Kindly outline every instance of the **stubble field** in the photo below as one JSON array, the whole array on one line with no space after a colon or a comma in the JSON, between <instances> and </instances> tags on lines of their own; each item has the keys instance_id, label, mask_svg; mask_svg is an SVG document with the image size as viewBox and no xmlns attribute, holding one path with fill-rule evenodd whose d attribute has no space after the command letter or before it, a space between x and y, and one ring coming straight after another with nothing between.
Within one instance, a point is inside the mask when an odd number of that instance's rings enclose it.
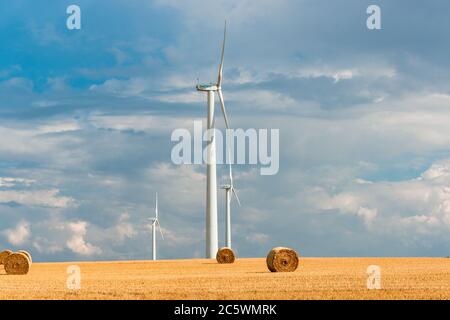
<instances>
[{"instance_id":1,"label":"stubble field","mask_svg":"<svg viewBox=\"0 0 450 320\"><path fill-rule=\"evenodd\" d=\"M272 273L268 271L264 259L239 259L232 265L219 265L213 260L196 259L192 260L105 262L53 263L33 263L30 272L24 276L7 276L0 265L0 299L450 299L450 259L446 258L301 258L299 268L294 273ZM366 270L369 265L377 265L381 267L381 290L368 290L366 285L367 277ZM81 270L81 289L75 291L67 289L66 282L68 275L66 271L69 265L78 265Z\"/></svg>"}]
</instances>

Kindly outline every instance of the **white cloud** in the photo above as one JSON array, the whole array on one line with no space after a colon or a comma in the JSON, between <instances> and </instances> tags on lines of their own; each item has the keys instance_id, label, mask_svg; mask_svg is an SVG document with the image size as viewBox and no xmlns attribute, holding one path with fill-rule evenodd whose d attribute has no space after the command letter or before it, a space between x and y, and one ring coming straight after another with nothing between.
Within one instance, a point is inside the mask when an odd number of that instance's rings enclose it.
<instances>
[{"instance_id":1,"label":"white cloud","mask_svg":"<svg viewBox=\"0 0 450 320\"><path fill-rule=\"evenodd\" d=\"M80 124L76 121L72 120L62 120L58 121L52 121L37 127L37 133L43 133L41 134L52 133L59 133L73 131L80 130L81 128Z\"/></svg>"},{"instance_id":2,"label":"white cloud","mask_svg":"<svg viewBox=\"0 0 450 320\"><path fill-rule=\"evenodd\" d=\"M89 89L90 91L107 93L112 94L119 97L136 97L147 98L145 93L149 88L151 84L146 78L131 78L127 80L111 79L107 80L101 84L97 85L98 84L91 85Z\"/></svg>"},{"instance_id":3,"label":"white cloud","mask_svg":"<svg viewBox=\"0 0 450 320\"><path fill-rule=\"evenodd\" d=\"M377 181L369 183L350 185L336 193L326 190L326 187L322 187L311 189L306 197L307 203L320 210L337 210L342 213L355 215L363 219L364 223L372 230L406 230L422 234L426 233L430 234L442 228L448 231L450 227L450 159L444 159L433 164L418 177L414 179L397 181Z\"/></svg>"},{"instance_id":4,"label":"white cloud","mask_svg":"<svg viewBox=\"0 0 450 320\"><path fill-rule=\"evenodd\" d=\"M21 245L25 243L27 241L31 234L29 223L26 221L22 221L17 224L15 228L11 229L4 230L3 233L6 237L9 243L15 246Z\"/></svg>"},{"instance_id":5,"label":"white cloud","mask_svg":"<svg viewBox=\"0 0 450 320\"><path fill-rule=\"evenodd\" d=\"M55 208L65 208L73 204L74 204L74 199L69 197L62 196L58 196L60 190L56 189L50 189L48 190L38 190L22 191L10 190L0 191L0 203L6 203L13 202L24 205L29 206L39 206Z\"/></svg>"},{"instance_id":6,"label":"white cloud","mask_svg":"<svg viewBox=\"0 0 450 320\"><path fill-rule=\"evenodd\" d=\"M58 105L58 103L57 101L45 100L36 100L31 103L32 107L33 106L41 108L45 108L52 107Z\"/></svg>"},{"instance_id":7,"label":"white cloud","mask_svg":"<svg viewBox=\"0 0 450 320\"><path fill-rule=\"evenodd\" d=\"M191 92L173 93L167 93L162 95L158 95L154 97L154 98L159 100L163 102L172 103L200 103L205 101L205 95L192 90Z\"/></svg>"},{"instance_id":8,"label":"white cloud","mask_svg":"<svg viewBox=\"0 0 450 320\"><path fill-rule=\"evenodd\" d=\"M246 235L245 239L250 242L262 245L268 242L269 238L269 236L265 234L261 233L252 233L248 235Z\"/></svg>"},{"instance_id":9,"label":"white cloud","mask_svg":"<svg viewBox=\"0 0 450 320\"><path fill-rule=\"evenodd\" d=\"M116 245L122 245L139 235L139 228L135 221L130 220L131 217L126 211L117 216L117 220L111 227L102 227L98 225L91 224L87 221L83 220L73 221L65 221L63 215L56 215L47 220L35 224L36 235L33 239L33 247L41 253L52 254L62 253L66 248L75 253L84 256L91 256L103 254L106 252L110 253L112 248ZM89 231L89 241L86 239Z\"/></svg>"},{"instance_id":10,"label":"white cloud","mask_svg":"<svg viewBox=\"0 0 450 320\"><path fill-rule=\"evenodd\" d=\"M186 228L182 228L181 230L177 230L177 232L170 230L166 228L162 228L162 231L164 236L164 240L167 245L168 246L172 247L176 247L182 245L184 246L199 242L199 239L195 239L194 235L190 232L187 232Z\"/></svg>"},{"instance_id":11,"label":"white cloud","mask_svg":"<svg viewBox=\"0 0 450 320\"><path fill-rule=\"evenodd\" d=\"M64 250L64 246L59 243L53 243L44 237L42 236L38 236L33 239L33 246L38 252L42 253L46 253L53 254L61 252Z\"/></svg>"},{"instance_id":12,"label":"white cloud","mask_svg":"<svg viewBox=\"0 0 450 320\"><path fill-rule=\"evenodd\" d=\"M320 66L309 67L305 67L298 69L290 69L286 70L282 69L278 70L279 74L281 74L289 78L298 78L296 79L305 78L319 78L323 77L333 79L335 83L339 82L341 80L346 80L351 79L360 74L359 70L355 69L341 69L322 65Z\"/></svg>"},{"instance_id":13,"label":"white cloud","mask_svg":"<svg viewBox=\"0 0 450 320\"><path fill-rule=\"evenodd\" d=\"M397 73L394 68L378 64L372 65L365 63L365 64L354 67L350 69L330 66L323 64L316 66L309 66L296 69L280 69L278 72L289 78L315 78L324 77L332 79L336 83L342 80L348 80L357 77L361 77L373 79L382 78L391 78L395 77Z\"/></svg>"},{"instance_id":14,"label":"white cloud","mask_svg":"<svg viewBox=\"0 0 450 320\"><path fill-rule=\"evenodd\" d=\"M129 221L130 216L129 214L125 212L120 215L118 223L116 227L116 232L120 241L122 241L127 238L131 238L137 234L137 233L134 227Z\"/></svg>"},{"instance_id":15,"label":"white cloud","mask_svg":"<svg viewBox=\"0 0 450 320\"><path fill-rule=\"evenodd\" d=\"M290 96L273 90L253 89L242 89L244 90L232 91L228 90L224 95L225 102L236 102L242 107L248 109L258 108L267 110L295 108L300 106L299 102ZM204 94L193 91L189 92L173 93L167 93L153 97L163 102L174 103L187 103L191 104L194 103L200 106L206 103L206 97Z\"/></svg>"},{"instance_id":16,"label":"white cloud","mask_svg":"<svg viewBox=\"0 0 450 320\"><path fill-rule=\"evenodd\" d=\"M33 85L32 81L26 78L18 77L13 77L3 81L0 81L0 88L15 89L17 89L25 91L31 91L33 87Z\"/></svg>"},{"instance_id":17,"label":"white cloud","mask_svg":"<svg viewBox=\"0 0 450 320\"><path fill-rule=\"evenodd\" d=\"M359 207L357 214L360 217L362 217L366 225L370 225L377 215L378 214L378 210L376 209L372 209L364 207Z\"/></svg>"},{"instance_id":18,"label":"white cloud","mask_svg":"<svg viewBox=\"0 0 450 320\"><path fill-rule=\"evenodd\" d=\"M36 182L32 179L19 178L9 177L0 177L0 187L13 187L17 185L29 186Z\"/></svg>"},{"instance_id":19,"label":"white cloud","mask_svg":"<svg viewBox=\"0 0 450 320\"><path fill-rule=\"evenodd\" d=\"M101 249L85 241L85 237L87 233L87 229L88 223L84 221L80 221L76 222L68 223L68 227L72 234L71 238L66 242L67 247L74 252L81 255L89 256L101 253Z\"/></svg>"},{"instance_id":20,"label":"white cloud","mask_svg":"<svg viewBox=\"0 0 450 320\"><path fill-rule=\"evenodd\" d=\"M156 163L146 171L150 183L160 186L158 193L161 198L161 203L166 203L166 205L174 206L174 208L184 208L183 213L190 212L201 207L204 193L204 189L202 186L206 187L206 177L205 173L195 170L200 166L188 165L177 166L164 163ZM176 207L174 201L176 198ZM195 188L191 187L195 184Z\"/></svg>"},{"instance_id":21,"label":"white cloud","mask_svg":"<svg viewBox=\"0 0 450 320\"><path fill-rule=\"evenodd\" d=\"M329 196L326 194L322 194L321 198L315 199L317 206L322 210L326 210L337 209L343 213L353 214L359 217L361 217L366 225L370 225L377 215L378 210L375 208L369 208L362 205L363 201L361 201L360 196L351 192L343 192L333 196Z\"/></svg>"},{"instance_id":22,"label":"white cloud","mask_svg":"<svg viewBox=\"0 0 450 320\"><path fill-rule=\"evenodd\" d=\"M336 72L333 76L335 84L336 83L340 81L340 80L344 80L351 79L354 77L354 72L350 70L344 70L337 72Z\"/></svg>"},{"instance_id":23,"label":"white cloud","mask_svg":"<svg viewBox=\"0 0 450 320\"><path fill-rule=\"evenodd\" d=\"M286 94L270 90L253 89L251 90L246 90L232 91L225 94L225 101L233 101L237 102L242 106L246 108L257 108L269 110L280 109L286 109L298 107L300 106L299 102L293 98Z\"/></svg>"},{"instance_id":24,"label":"white cloud","mask_svg":"<svg viewBox=\"0 0 450 320\"><path fill-rule=\"evenodd\" d=\"M35 23L30 23L29 28L36 42L41 45L46 45L55 44L59 46L63 46L67 39L60 33L57 30L53 23L47 22L42 25L39 25Z\"/></svg>"},{"instance_id":25,"label":"white cloud","mask_svg":"<svg viewBox=\"0 0 450 320\"><path fill-rule=\"evenodd\" d=\"M364 179L358 178L353 180L355 181L354 182L358 184L372 184L372 182Z\"/></svg>"},{"instance_id":26,"label":"white cloud","mask_svg":"<svg viewBox=\"0 0 450 320\"><path fill-rule=\"evenodd\" d=\"M428 149L432 148L450 146L450 128L447 120L450 115L450 100L447 95L437 94L423 93L421 94L411 94L405 97L393 99L385 100L378 104L375 109L372 104L360 110L362 116L359 121L369 129L383 138L393 137L396 141L403 140L405 143L400 150L405 151L405 147L420 147Z\"/></svg>"},{"instance_id":27,"label":"white cloud","mask_svg":"<svg viewBox=\"0 0 450 320\"><path fill-rule=\"evenodd\" d=\"M446 163L445 162L437 163L434 164L424 172L421 174L421 178L428 180L430 180L442 178L448 178L450 175L450 162Z\"/></svg>"},{"instance_id":28,"label":"white cloud","mask_svg":"<svg viewBox=\"0 0 450 320\"><path fill-rule=\"evenodd\" d=\"M222 0L211 2L207 5L201 0L192 0L188 2L181 0L156 0L153 5L168 6L178 9L183 16L187 29L191 30L204 29L205 25L209 26L209 31L214 30L222 31L223 23L225 19L237 30L244 29L254 25L258 20L267 21L267 19L279 19L289 14L292 7L292 1L288 0L279 0L275 2L267 0L259 0L257 4L252 0L228 1Z\"/></svg>"},{"instance_id":29,"label":"white cloud","mask_svg":"<svg viewBox=\"0 0 450 320\"><path fill-rule=\"evenodd\" d=\"M144 114L138 115L105 115L97 114L89 117L88 121L97 128L120 130L133 130L157 133L171 131L176 128L187 128L192 127L193 118L185 118L162 116L157 116Z\"/></svg>"},{"instance_id":30,"label":"white cloud","mask_svg":"<svg viewBox=\"0 0 450 320\"><path fill-rule=\"evenodd\" d=\"M75 123L65 123L59 124L53 121L49 121L48 124L38 124L38 125L27 123L26 127L22 127L20 123L7 124L0 127L0 135L9 138L0 140L0 152L4 155L10 155L32 156L36 159L45 157L49 161L56 159L60 159L66 161L72 161L71 157L67 156L66 150L64 150L64 144L69 142L73 144L81 141L75 137L55 136L49 136L45 133L55 133L72 130L76 130Z\"/></svg>"}]
</instances>

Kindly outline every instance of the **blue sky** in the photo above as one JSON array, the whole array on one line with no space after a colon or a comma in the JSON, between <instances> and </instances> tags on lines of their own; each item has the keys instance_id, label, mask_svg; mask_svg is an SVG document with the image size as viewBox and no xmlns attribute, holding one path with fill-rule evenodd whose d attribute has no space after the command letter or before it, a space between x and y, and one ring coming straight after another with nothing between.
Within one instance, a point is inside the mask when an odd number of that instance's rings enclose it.
<instances>
[{"instance_id":1,"label":"blue sky","mask_svg":"<svg viewBox=\"0 0 450 320\"><path fill-rule=\"evenodd\" d=\"M27 249L37 261L129 259L150 259L150 235L146 219L153 215L155 191L159 192L161 220L167 239L158 243L160 259L203 257L204 248L205 167L198 165L176 166L171 163L171 132L177 128L192 128L193 122L206 116L204 96L195 91L195 83L215 80L224 19L229 22L223 88L233 128L280 128L280 172L275 176L261 176L255 166L235 165L235 181L243 206L233 208L233 243L240 257L264 256L273 246L290 246L307 256L450 256L450 83L448 1L324 1L320 0L240 1L161 0L153 1L19 1L1 1L0 40L0 248ZM371 31L366 28L366 7L372 3L381 6L382 29ZM81 6L82 30L66 29L66 7L72 3ZM219 192L220 239L223 244L223 193ZM219 180L225 182L226 168L219 167Z\"/></svg>"}]
</instances>

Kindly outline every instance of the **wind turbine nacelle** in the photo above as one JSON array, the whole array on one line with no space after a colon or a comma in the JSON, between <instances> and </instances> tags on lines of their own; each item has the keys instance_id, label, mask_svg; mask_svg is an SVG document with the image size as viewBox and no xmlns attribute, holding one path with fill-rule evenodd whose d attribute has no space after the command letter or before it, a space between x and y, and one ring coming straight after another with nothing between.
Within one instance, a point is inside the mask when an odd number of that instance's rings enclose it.
<instances>
[{"instance_id":1,"label":"wind turbine nacelle","mask_svg":"<svg viewBox=\"0 0 450 320\"><path fill-rule=\"evenodd\" d=\"M219 188L224 189L231 189L231 185L221 185L221 187Z\"/></svg>"},{"instance_id":2,"label":"wind turbine nacelle","mask_svg":"<svg viewBox=\"0 0 450 320\"><path fill-rule=\"evenodd\" d=\"M215 84L209 83L211 84L198 84L196 87L197 90L200 91L218 91L219 89L219 87Z\"/></svg>"}]
</instances>

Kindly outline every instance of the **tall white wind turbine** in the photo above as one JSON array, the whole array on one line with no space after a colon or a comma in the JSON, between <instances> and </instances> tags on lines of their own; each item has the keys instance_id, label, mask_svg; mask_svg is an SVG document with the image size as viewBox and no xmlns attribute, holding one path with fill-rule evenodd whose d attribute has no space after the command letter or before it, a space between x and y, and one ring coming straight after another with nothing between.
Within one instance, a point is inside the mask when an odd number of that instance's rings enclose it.
<instances>
[{"instance_id":1,"label":"tall white wind turbine","mask_svg":"<svg viewBox=\"0 0 450 320\"><path fill-rule=\"evenodd\" d=\"M214 131L214 114L215 108L214 93L217 92L219 99L227 130L229 128L229 124L224 103L224 100L221 88L223 71L224 54L226 35L226 23L225 21L224 35L217 83L201 84L197 85L196 89L207 93L207 127L209 134L209 140L207 146L207 180L206 203L206 258L215 258L218 248L218 233L217 200L217 187L216 164L216 155Z\"/></svg>"},{"instance_id":2,"label":"tall white wind turbine","mask_svg":"<svg viewBox=\"0 0 450 320\"><path fill-rule=\"evenodd\" d=\"M221 188L225 190L226 204L226 220L225 229L226 247L230 248L231 250L231 199L234 193L234 195L240 207L241 205L240 200L234 187L233 180L231 162L229 159L229 178L230 184L221 186Z\"/></svg>"},{"instance_id":3,"label":"tall white wind turbine","mask_svg":"<svg viewBox=\"0 0 450 320\"><path fill-rule=\"evenodd\" d=\"M164 240L164 239L163 235L158 216L158 196L156 192L155 212L155 216L154 218L150 218L152 229L152 260L156 260L156 228L157 226L161 234L162 239Z\"/></svg>"}]
</instances>

